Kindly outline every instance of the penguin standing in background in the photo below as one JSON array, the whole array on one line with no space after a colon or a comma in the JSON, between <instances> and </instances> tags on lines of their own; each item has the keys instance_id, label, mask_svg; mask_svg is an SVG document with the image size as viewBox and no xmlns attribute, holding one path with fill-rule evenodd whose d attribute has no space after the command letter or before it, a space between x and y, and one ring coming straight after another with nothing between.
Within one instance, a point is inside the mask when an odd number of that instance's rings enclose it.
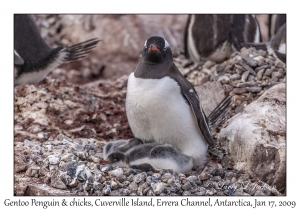
<instances>
[{"instance_id":1,"label":"penguin standing in background","mask_svg":"<svg viewBox=\"0 0 300 210\"><path fill-rule=\"evenodd\" d=\"M281 26L285 24L286 22L286 14L272 14L270 15L269 16L269 36L270 38L274 36L275 36L275 35Z\"/></svg>"},{"instance_id":2,"label":"penguin standing in background","mask_svg":"<svg viewBox=\"0 0 300 210\"><path fill-rule=\"evenodd\" d=\"M193 86L180 72L174 63L170 47L167 41L161 37L154 36L146 40L140 61L134 72L130 74L128 80L126 102L126 111L129 124L132 131L135 137L140 139L145 143L154 142L162 144L170 144L179 150L182 154L192 157L194 166L203 166L206 161L206 153L209 145L215 145L211 133L211 125L201 106L199 98ZM217 116L222 112L219 108ZM222 109L227 106L222 103Z\"/></svg>"},{"instance_id":3,"label":"penguin standing in background","mask_svg":"<svg viewBox=\"0 0 300 210\"><path fill-rule=\"evenodd\" d=\"M139 144L127 149L122 152L117 150L112 153L108 154L100 164L111 164L116 165L122 167L129 167L146 171L156 171L160 169L171 169L178 173L186 173L190 171L193 166L193 162L192 158L181 153L171 145L165 144L149 143L147 144ZM112 143L109 147L118 145L118 141ZM127 144L131 144L130 139ZM107 149L105 145L104 150Z\"/></svg>"},{"instance_id":4,"label":"penguin standing in background","mask_svg":"<svg viewBox=\"0 0 300 210\"><path fill-rule=\"evenodd\" d=\"M242 45L247 48L252 47L256 48L257 49L261 49L267 51L269 55L273 55L276 59L278 59L283 62L286 63L286 23L284 23L277 31L277 33L271 38L269 42L265 43L243 43Z\"/></svg>"},{"instance_id":5,"label":"penguin standing in background","mask_svg":"<svg viewBox=\"0 0 300 210\"><path fill-rule=\"evenodd\" d=\"M225 14L221 15L189 15L186 26L184 38L185 56L196 62L202 60L211 60L217 62L221 62L229 58L233 52L237 50L239 51L241 47L240 43L249 42L257 43L261 41L261 35L259 25L254 15L247 14L245 15L229 15Z\"/></svg>"},{"instance_id":6,"label":"penguin standing in background","mask_svg":"<svg viewBox=\"0 0 300 210\"><path fill-rule=\"evenodd\" d=\"M52 49L43 39L36 24L33 19L30 15L14 15L14 70L15 68L14 84L15 86L23 84L27 84L39 82L41 80L50 72L61 64L82 58L92 50L100 40L96 39L91 39L81 43L74 45L70 47L59 47Z\"/></svg>"}]
</instances>

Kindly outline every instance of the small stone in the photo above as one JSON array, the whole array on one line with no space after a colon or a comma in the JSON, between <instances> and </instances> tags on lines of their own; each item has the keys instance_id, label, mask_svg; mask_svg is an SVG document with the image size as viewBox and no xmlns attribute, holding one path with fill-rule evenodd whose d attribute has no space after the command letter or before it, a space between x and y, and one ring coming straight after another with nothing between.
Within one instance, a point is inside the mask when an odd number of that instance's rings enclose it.
<instances>
[{"instance_id":1,"label":"small stone","mask_svg":"<svg viewBox=\"0 0 300 210\"><path fill-rule=\"evenodd\" d=\"M146 172L143 172L138 174L132 179L137 183L144 182L144 180L145 180L147 176Z\"/></svg>"},{"instance_id":2,"label":"small stone","mask_svg":"<svg viewBox=\"0 0 300 210\"><path fill-rule=\"evenodd\" d=\"M138 186L136 182L134 181L130 183L128 187L130 190L135 191L138 189Z\"/></svg>"},{"instance_id":3,"label":"small stone","mask_svg":"<svg viewBox=\"0 0 300 210\"><path fill-rule=\"evenodd\" d=\"M117 169L112 170L107 173L110 175L118 178L122 176L123 176L123 170L121 168L117 168Z\"/></svg>"},{"instance_id":4,"label":"small stone","mask_svg":"<svg viewBox=\"0 0 300 210\"><path fill-rule=\"evenodd\" d=\"M268 69L267 68L263 75L266 76L271 76L273 71L275 70L271 68Z\"/></svg>"},{"instance_id":5,"label":"small stone","mask_svg":"<svg viewBox=\"0 0 300 210\"><path fill-rule=\"evenodd\" d=\"M56 177L55 175L51 177L51 183L50 183L52 187L60 189L67 189L67 187L59 177Z\"/></svg>"},{"instance_id":6,"label":"small stone","mask_svg":"<svg viewBox=\"0 0 300 210\"><path fill-rule=\"evenodd\" d=\"M218 78L218 81L222 83L223 84L228 84L230 82L230 78L228 76L224 75L225 76L220 76L222 77Z\"/></svg>"},{"instance_id":7,"label":"small stone","mask_svg":"<svg viewBox=\"0 0 300 210\"><path fill-rule=\"evenodd\" d=\"M223 87L225 92L228 93L232 91L233 89L234 88L230 85L224 84Z\"/></svg>"},{"instance_id":8,"label":"small stone","mask_svg":"<svg viewBox=\"0 0 300 210\"><path fill-rule=\"evenodd\" d=\"M102 193L105 195L110 195L111 191L111 186L109 185L105 185L103 189L102 188Z\"/></svg>"},{"instance_id":9,"label":"small stone","mask_svg":"<svg viewBox=\"0 0 300 210\"><path fill-rule=\"evenodd\" d=\"M249 194L250 195L254 195L255 193L255 189L252 188L247 186L248 187L246 187L242 190L245 190L243 191Z\"/></svg>"},{"instance_id":10,"label":"small stone","mask_svg":"<svg viewBox=\"0 0 300 210\"><path fill-rule=\"evenodd\" d=\"M182 196L190 196L191 194L191 192L189 191L184 191L182 194Z\"/></svg>"},{"instance_id":11,"label":"small stone","mask_svg":"<svg viewBox=\"0 0 300 210\"><path fill-rule=\"evenodd\" d=\"M111 182L111 189L115 190L116 189L118 188L118 184L116 182L112 181Z\"/></svg>"},{"instance_id":12,"label":"small stone","mask_svg":"<svg viewBox=\"0 0 300 210\"><path fill-rule=\"evenodd\" d=\"M203 66L203 68L207 68L208 69L215 65L215 62L209 60L205 62Z\"/></svg>"},{"instance_id":13,"label":"small stone","mask_svg":"<svg viewBox=\"0 0 300 210\"><path fill-rule=\"evenodd\" d=\"M201 180L201 181L206 180L210 178L210 174L203 172L197 177Z\"/></svg>"},{"instance_id":14,"label":"small stone","mask_svg":"<svg viewBox=\"0 0 300 210\"><path fill-rule=\"evenodd\" d=\"M265 196L265 195L262 191L258 190L257 190L254 195L255 196Z\"/></svg>"},{"instance_id":15,"label":"small stone","mask_svg":"<svg viewBox=\"0 0 300 210\"><path fill-rule=\"evenodd\" d=\"M237 94L242 94L248 92L246 88L233 88L233 92Z\"/></svg>"},{"instance_id":16,"label":"small stone","mask_svg":"<svg viewBox=\"0 0 300 210\"><path fill-rule=\"evenodd\" d=\"M149 189L147 193L147 196L155 196L155 194L154 194L152 189Z\"/></svg>"},{"instance_id":17,"label":"small stone","mask_svg":"<svg viewBox=\"0 0 300 210\"><path fill-rule=\"evenodd\" d=\"M220 182L221 181L221 177L219 176L215 176L211 179L216 182ZM225 175L224 174L224 176L225 176Z\"/></svg>"},{"instance_id":18,"label":"small stone","mask_svg":"<svg viewBox=\"0 0 300 210\"><path fill-rule=\"evenodd\" d=\"M188 180L183 186L182 184L182 189L185 191L189 190L192 186L190 182Z\"/></svg>"},{"instance_id":19,"label":"small stone","mask_svg":"<svg viewBox=\"0 0 300 210\"><path fill-rule=\"evenodd\" d=\"M166 185L164 184L166 183L160 182L156 183L151 183L151 187L155 195L159 195L164 189Z\"/></svg>"},{"instance_id":20,"label":"small stone","mask_svg":"<svg viewBox=\"0 0 300 210\"><path fill-rule=\"evenodd\" d=\"M246 63L252 67L258 66L257 65L257 61L252 58L247 54L244 56L242 56L242 58Z\"/></svg>"},{"instance_id":21,"label":"small stone","mask_svg":"<svg viewBox=\"0 0 300 210\"><path fill-rule=\"evenodd\" d=\"M48 157L49 161L49 164L54 165L58 164L59 162L59 158L53 155L49 155Z\"/></svg>"},{"instance_id":22,"label":"small stone","mask_svg":"<svg viewBox=\"0 0 300 210\"><path fill-rule=\"evenodd\" d=\"M161 178L162 181L165 182L173 177L173 175L169 173L165 173Z\"/></svg>"},{"instance_id":23,"label":"small stone","mask_svg":"<svg viewBox=\"0 0 300 210\"><path fill-rule=\"evenodd\" d=\"M237 189L236 189L234 193L235 196L242 196L243 194L243 189L241 188Z\"/></svg>"},{"instance_id":24,"label":"small stone","mask_svg":"<svg viewBox=\"0 0 300 210\"><path fill-rule=\"evenodd\" d=\"M263 74L265 70L266 69L262 69L258 71L257 75L257 79L260 80L262 79Z\"/></svg>"},{"instance_id":25,"label":"small stone","mask_svg":"<svg viewBox=\"0 0 300 210\"><path fill-rule=\"evenodd\" d=\"M248 78L250 72L249 71L245 71L242 75L241 77L241 81L244 82L246 82Z\"/></svg>"},{"instance_id":26,"label":"small stone","mask_svg":"<svg viewBox=\"0 0 300 210\"><path fill-rule=\"evenodd\" d=\"M236 80L241 78L241 75L236 73L230 76L230 80Z\"/></svg>"},{"instance_id":27,"label":"small stone","mask_svg":"<svg viewBox=\"0 0 300 210\"><path fill-rule=\"evenodd\" d=\"M246 87L246 90L250 91L248 92L257 93L259 92L263 89L261 87L257 86L256 87L254 86L252 87Z\"/></svg>"},{"instance_id":28,"label":"small stone","mask_svg":"<svg viewBox=\"0 0 300 210\"><path fill-rule=\"evenodd\" d=\"M211 196L215 193L211 190L207 190L205 195L207 195Z\"/></svg>"}]
</instances>

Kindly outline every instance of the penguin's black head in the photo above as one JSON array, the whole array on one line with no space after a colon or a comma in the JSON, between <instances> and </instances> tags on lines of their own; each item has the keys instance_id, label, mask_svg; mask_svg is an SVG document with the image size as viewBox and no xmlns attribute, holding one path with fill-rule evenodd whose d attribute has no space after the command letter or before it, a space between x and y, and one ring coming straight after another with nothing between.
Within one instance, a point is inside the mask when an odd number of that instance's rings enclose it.
<instances>
[{"instance_id":1,"label":"penguin's black head","mask_svg":"<svg viewBox=\"0 0 300 210\"><path fill-rule=\"evenodd\" d=\"M161 63L165 61L166 60L173 60L172 55L172 53L169 44L164 38L157 36L153 36L146 40L145 42L143 51L142 56L144 60L153 63Z\"/></svg>"},{"instance_id":2,"label":"penguin's black head","mask_svg":"<svg viewBox=\"0 0 300 210\"><path fill-rule=\"evenodd\" d=\"M111 153L107 158L108 161L112 163L123 162L125 162L125 155L123 153L119 152L113 152L115 153Z\"/></svg>"}]
</instances>

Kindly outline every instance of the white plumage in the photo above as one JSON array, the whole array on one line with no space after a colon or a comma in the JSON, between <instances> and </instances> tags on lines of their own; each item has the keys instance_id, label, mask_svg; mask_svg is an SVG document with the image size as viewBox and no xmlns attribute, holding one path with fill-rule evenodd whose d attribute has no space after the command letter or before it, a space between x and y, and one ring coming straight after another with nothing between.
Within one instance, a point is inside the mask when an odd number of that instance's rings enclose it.
<instances>
[{"instance_id":1,"label":"white plumage","mask_svg":"<svg viewBox=\"0 0 300 210\"><path fill-rule=\"evenodd\" d=\"M170 144L177 148L181 152L185 155L193 157L194 166L202 166L206 160L206 154L208 146L203 137L197 124L196 119L190 106L184 99L181 93L180 88L176 81L167 76L160 79L148 79L136 78L132 72L128 80L126 103L126 111L129 123L134 136L146 142L151 142L151 141L164 144Z\"/></svg>"}]
</instances>

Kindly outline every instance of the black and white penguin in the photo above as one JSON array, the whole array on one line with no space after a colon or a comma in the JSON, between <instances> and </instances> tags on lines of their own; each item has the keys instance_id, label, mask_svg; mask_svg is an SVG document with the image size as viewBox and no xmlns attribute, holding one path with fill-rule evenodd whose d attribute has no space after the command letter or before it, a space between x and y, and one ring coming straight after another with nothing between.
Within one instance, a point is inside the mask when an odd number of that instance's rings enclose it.
<instances>
[{"instance_id":1,"label":"black and white penguin","mask_svg":"<svg viewBox=\"0 0 300 210\"><path fill-rule=\"evenodd\" d=\"M206 161L206 153L209 145L215 145L211 133L212 125L203 110L198 96L193 86L180 72L174 63L170 47L167 41L161 37L154 36L145 41L141 60L133 73L131 73L128 80L126 102L126 112L130 127L135 137L140 139L145 142L154 142L162 144L171 144L185 155L193 158L194 166L202 166ZM218 111L227 109L229 105L222 104L222 108ZM221 112L215 112L214 117L218 118Z\"/></svg>"},{"instance_id":2,"label":"black and white penguin","mask_svg":"<svg viewBox=\"0 0 300 210\"><path fill-rule=\"evenodd\" d=\"M284 23L278 30L276 34L271 38L269 42L265 43L247 43L241 44L245 47L255 47L256 49L260 49L264 50L268 52L268 54L272 55L277 59L278 59L283 62L286 63L286 23Z\"/></svg>"},{"instance_id":3,"label":"black and white penguin","mask_svg":"<svg viewBox=\"0 0 300 210\"><path fill-rule=\"evenodd\" d=\"M240 14L231 15L227 14L218 15L206 14L195 14L187 16L188 18L185 29L184 42L185 52L185 56L192 59L193 61L210 60L217 62L221 62L229 58L233 52L237 50L239 51L241 47L240 43L249 42L257 43L261 41L261 35L259 25L255 15L247 14L244 15Z\"/></svg>"},{"instance_id":4,"label":"black and white penguin","mask_svg":"<svg viewBox=\"0 0 300 210\"><path fill-rule=\"evenodd\" d=\"M14 15L14 59L15 57L14 65L15 69L14 84L15 86L23 84L35 83L41 80L50 72L61 64L82 58L92 50L100 40L96 39L91 39L69 47L59 47L52 49L43 39L36 24L33 19L30 15L23 14ZM23 62L19 62L21 58Z\"/></svg>"},{"instance_id":5,"label":"black and white penguin","mask_svg":"<svg viewBox=\"0 0 300 210\"><path fill-rule=\"evenodd\" d=\"M273 14L269 15L269 37L272 38L276 34L280 27L286 23L286 14Z\"/></svg>"},{"instance_id":6,"label":"black and white penguin","mask_svg":"<svg viewBox=\"0 0 300 210\"><path fill-rule=\"evenodd\" d=\"M171 145L165 144L149 143L147 144L142 144L134 146L130 149L125 152L115 152L108 155L103 162L104 164L110 163L117 166L124 167L128 167L142 170L147 171L156 171L160 169L171 169L178 173L184 173L188 172L192 169L193 165L193 161L191 157L185 155L180 152Z\"/></svg>"}]
</instances>

